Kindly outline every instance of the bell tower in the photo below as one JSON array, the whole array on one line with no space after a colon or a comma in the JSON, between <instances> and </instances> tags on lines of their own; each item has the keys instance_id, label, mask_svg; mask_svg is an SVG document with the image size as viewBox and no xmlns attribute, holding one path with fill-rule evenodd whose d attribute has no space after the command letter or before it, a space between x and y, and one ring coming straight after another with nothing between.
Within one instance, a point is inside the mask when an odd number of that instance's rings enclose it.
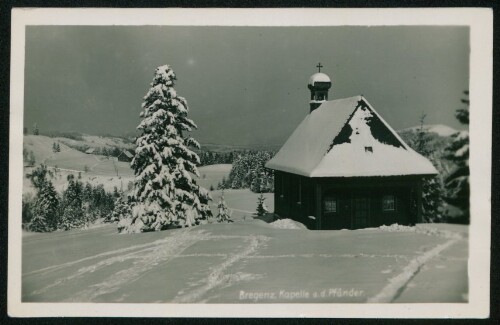
<instances>
[{"instance_id":1,"label":"bell tower","mask_svg":"<svg viewBox=\"0 0 500 325\"><path fill-rule=\"evenodd\" d=\"M329 76L321 72L322 64L318 63L317 67L319 71L311 76L309 82L308 87L311 93L310 104L310 112L311 112L321 105L324 102L328 100L328 92L332 84Z\"/></svg>"}]
</instances>

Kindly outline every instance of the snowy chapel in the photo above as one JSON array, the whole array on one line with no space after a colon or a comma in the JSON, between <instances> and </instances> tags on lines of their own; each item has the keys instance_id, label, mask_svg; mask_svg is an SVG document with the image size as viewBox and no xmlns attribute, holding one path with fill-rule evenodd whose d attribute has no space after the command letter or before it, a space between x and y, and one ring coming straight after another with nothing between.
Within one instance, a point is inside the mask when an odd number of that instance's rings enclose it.
<instances>
[{"instance_id":1,"label":"snowy chapel","mask_svg":"<svg viewBox=\"0 0 500 325\"><path fill-rule=\"evenodd\" d=\"M283 218L291 218L304 224L310 229L353 229L389 225L395 223L406 225L421 222L422 178L437 175L436 170L430 161L410 148L376 111L363 96L328 100L328 92L332 85L329 75L319 72L310 77L308 87L311 93L309 113L303 120L275 156L265 166L274 170L275 180L275 214Z\"/></svg>"}]
</instances>

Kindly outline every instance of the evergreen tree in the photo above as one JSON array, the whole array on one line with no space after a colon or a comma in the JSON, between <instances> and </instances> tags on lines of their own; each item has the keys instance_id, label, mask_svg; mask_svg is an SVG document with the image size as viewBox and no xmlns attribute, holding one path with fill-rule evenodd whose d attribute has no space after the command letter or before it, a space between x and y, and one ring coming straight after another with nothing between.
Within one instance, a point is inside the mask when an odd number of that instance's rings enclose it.
<instances>
[{"instance_id":1,"label":"evergreen tree","mask_svg":"<svg viewBox=\"0 0 500 325\"><path fill-rule=\"evenodd\" d=\"M61 216L59 224L59 228L66 230L75 228L79 228L85 225L86 220L85 215L85 209L83 197L83 187L82 183L74 179L74 177L71 173L68 177L69 184L67 189L63 193L62 205L61 212Z\"/></svg>"},{"instance_id":2,"label":"evergreen tree","mask_svg":"<svg viewBox=\"0 0 500 325\"><path fill-rule=\"evenodd\" d=\"M222 190L219 202L217 207L218 209L218 214L216 218L217 222L221 223L224 222L233 222L230 218L229 210L225 201L224 196L224 191Z\"/></svg>"},{"instance_id":3,"label":"evergreen tree","mask_svg":"<svg viewBox=\"0 0 500 325\"><path fill-rule=\"evenodd\" d=\"M59 199L52 182L46 180L38 193L33 209L33 214L29 228L30 230L40 232L46 232L51 231L56 229L57 225L57 220L59 203Z\"/></svg>"},{"instance_id":4,"label":"evergreen tree","mask_svg":"<svg viewBox=\"0 0 500 325\"><path fill-rule=\"evenodd\" d=\"M445 199L446 202L461 209L461 214L454 221L467 224L470 222L470 213L469 209L470 201L469 177L470 173L469 168L469 136L468 131L460 131L453 135L452 142L446 150L446 154L445 158L455 163L456 167L448 176L445 181L447 192ZM455 116L462 124L469 125L469 106L468 91L464 91L465 98L460 101L464 104L464 107L457 109Z\"/></svg>"},{"instance_id":5,"label":"evergreen tree","mask_svg":"<svg viewBox=\"0 0 500 325\"><path fill-rule=\"evenodd\" d=\"M187 101L178 95L173 87L176 77L173 71L168 65L157 67L151 87L144 99L142 106L143 110L140 115L143 119L138 127L141 133L136 142L137 147L131 164L136 176L133 198L136 202L127 232L161 230L173 226L192 226L212 215L208 203L210 199L208 191L200 187L192 178L190 173L200 177L196 165L200 163L199 156L189 147L199 148L198 142L183 133L196 129L196 124L187 117L188 111Z\"/></svg>"},{"instance_id":6,"label":"evergreen tree","mask_svg":"<svg viewBox=\"0 0 500 325\"><path fill-rule=\"evenodd\" d=\"M436 222L442 220L440 209L442 208L443 202L443 185L439 176L435 176L430 178L425 178L422 183L422 216L424 221L429 222ZM435 166L435 162L433 158L431 149L429 145L429 135L424 128L424 124L426 115L422 114L420 118L420 126L417 132L414 146L416 151L430 160Z\"/></svg>"},{"instance_id":7,"label":"evergreen tree","mask_svg":"<svg viewBox=\"0 0 500 325\"><path fill-rule=\"evenodd\" d=\"M37 123L34 123L32 131L33 133L33 135L39 135L39 129Z\"/></svg>"},{"instance_id":8,"label":"evergreen tree","mask_svg":"<svg viewBox=\"0 0 500 325\"><path fill-rule=\"evenodd\" d=\"M59 200L53 184L47 179L48 171L46 165L40 165L39 167L32 171L32 173L27 175L37 192L36 197L31 207L25 206L25 208L32 208L32 210L29 228L31 231L44 232L54 230L56 226L57 213L59 204Z\"/></svg>"},{"instance_id":9,"label":"evergreen tree","mask_svg":"<svg viewBox=\"0 0 500 325\"><path fill-rule=\"evenodd\" d=\"M261 193L258 198L257 205L258 203L257 210L257 214L258 216L262 216L266 214L268 211L267 207L265 204L265 198L262 193Z\"/></svg>"}]
</instances>

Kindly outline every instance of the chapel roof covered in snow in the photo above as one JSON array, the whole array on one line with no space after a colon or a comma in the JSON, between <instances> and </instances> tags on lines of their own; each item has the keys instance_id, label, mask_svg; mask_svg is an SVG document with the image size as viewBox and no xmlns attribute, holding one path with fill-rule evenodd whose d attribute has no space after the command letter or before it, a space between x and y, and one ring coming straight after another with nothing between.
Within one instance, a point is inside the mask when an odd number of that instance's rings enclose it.
<instances>
[{"instance_id":1,"label":"chapel roof covered in snow","mask_svg":"<svg viewBox=\"0 0 500 325\"><path fill-rule=\"evenodd\" d=\"M283 171L310 177L358 177L381 176L421 175L433 175L438 173L430 161L410 148L373 108L363 96L357 96L349 98L327 101L307 115L276 155L266 164L267 168Z\"/></svg>"}]
</instances>

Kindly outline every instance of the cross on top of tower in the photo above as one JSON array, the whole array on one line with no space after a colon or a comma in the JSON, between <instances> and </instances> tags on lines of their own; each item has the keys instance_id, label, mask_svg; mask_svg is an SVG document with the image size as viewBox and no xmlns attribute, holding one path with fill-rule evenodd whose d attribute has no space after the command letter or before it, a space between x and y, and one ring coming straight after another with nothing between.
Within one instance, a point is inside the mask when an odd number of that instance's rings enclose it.
<instances>
[{"instance_id":1,"label":"cross on top of tower","mask_svg":"<svg viewBox=\"0 0 500 325\"><path fill-rule=\"evenodd\" d=\"M321 72L321 68L324 67L320 64L322 63L317 63L319 64L315 67L317 67L319 72Z\"/></svg>"}]
</instances>

